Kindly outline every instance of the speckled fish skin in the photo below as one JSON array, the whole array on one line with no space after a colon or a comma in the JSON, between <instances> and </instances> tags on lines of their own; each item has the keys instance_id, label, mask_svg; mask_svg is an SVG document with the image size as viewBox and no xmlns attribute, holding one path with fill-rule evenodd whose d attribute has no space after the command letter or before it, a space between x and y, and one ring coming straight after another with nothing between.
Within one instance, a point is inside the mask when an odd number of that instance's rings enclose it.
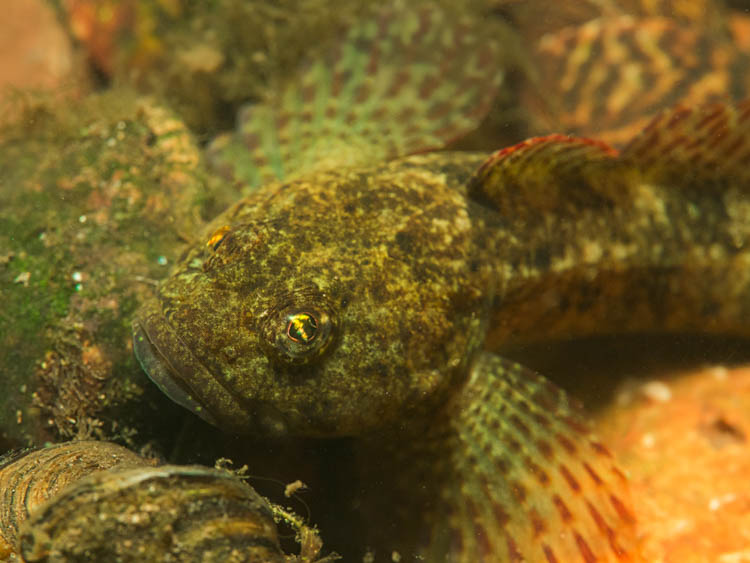
<instances>
[{"instance_id":1,"label":"speckled fish skin","mask_svg":"<svg viewBox=\"0 0 750 563\"><path fill-rule=\"evenodd\" d=\"M504 220L504 266L507 272L490 328L488 343L505 343L597 334L604 332L681 331L747 335L748 295L747 243L749 235L748 176L744 163L748 160L748 102L732 107L720 104L691 108L679 107L658 117L619 154L603 144L549 137L504 150L494 164L488 162L474 179L475 195L493 200Z\"/></svg>"},{"instance_id":2,"label":"speckled fish skin","mask_svg":"<svg viewBox=\"0 0 750 563\"><path fill-rule=\"evenodd\" d=\"M453 155L450 160L433 154L382 165L375 169L321 172L306 179L268 186L238 203L214 222L208 235L226 225L230 226L219 244L193 246L160 289L158 305L141 316L140 324L156 351L166 350L171 367L187 376L191 395L199 401L204 415L224 428L313 436L354 435L431 411L466 374L470 359L483 344L486 319L476 313L488 309L494 285L493 248L475 236L478 231L492 231L484 223L491 214L455 189L482 160L481 155ZM329 316L330 332L319 350L305 357L294 357L275 340L286 329L287 317L297 311ZM355 384L349 374L355 374L363 384ZM225 374L218 379L208 373Z\"/></svg>"},{"instance_id":3,"label":"speckled fish skin","mask_svg":"<svg viewBox=\"0 0 750 563\"><path fill-rule=\"evenodd\" d=\"M661 117L620 153L600 143L561 136L534 139L494 154L468 179L484 157L450 152L415 156L370 168L321 172L304 179L268 185L217 218L199 245L190 248L136 324L134 347L145 368L174 398L226 430L316 436L362 435L380 468L393 495L380 492L370 515L375 529L388 510L406 512L384 545L437 560L460 561L614 561L637 560L637 539L623 476L562 393L530 371L481 350L507 341L637 330L699 330L746 334L750 290L750 234L749 173L743 165L750 150L750 103L678 109ZM301 312L317 318L316 336L300 348L290 320Z\"/></svg>"}]
</instances>

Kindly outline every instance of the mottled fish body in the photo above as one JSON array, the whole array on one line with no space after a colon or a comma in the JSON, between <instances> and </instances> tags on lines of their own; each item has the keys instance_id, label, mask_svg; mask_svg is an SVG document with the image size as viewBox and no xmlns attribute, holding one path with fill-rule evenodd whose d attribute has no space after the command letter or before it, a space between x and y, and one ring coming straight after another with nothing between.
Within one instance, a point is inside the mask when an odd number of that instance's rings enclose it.
<instances>
[{"instance_id":1,"label":"mottled fish body","mask_svg":"<svg viewBox=\"0 0 750 563\"><path fill-rule=\"evenodd\" d=\"M310 117L300 99L323 100L318 93L300 98L292 86L281 102L248 109L234 135L217 141L211 149L215 160L235 179L261 184L270 175L284 178L264 184L213 221L199 243L189 248L134 324L134 349L148 375L173 399L214 424L232 431L273 435L361 437L365 522L380 550L433 561L639 561L639 538L624 476L564 393L539 375L492 352L506 342L641 330L704 330L745 335L750 292L750 173L750 103L678 108L661 115L621 151L599 142L559 135L532 139L494 154L430 153L368 165L369 134L350 142L335 108ZM476 125L487 102L483 95L460 96L426 86L424 80L406 83L413 105L409 113L417 120L457 115L424 135L399 123L398 148L372 149L377 160L430 147ZM313 124L326 144L332 137L357 150L344 152L346 164L318 166L308 146L292 156L302 169L288 177L281 131ZM340 60L318 67L316 88L331 89L331 69L342 63L354 89L365 82L361 64L375 59L358 51L360 32L354 30L341 52L351 52L352 69ZM431 15L415 19L390 18L377 37L404 37L398 21L420 21L421 37L431 37ZM420 62L429 77L457 36L440 32L431 57ZM368 88L365 122L392 101L387 88ZM474 67L451 62L442 67L458 74L450 84L473 84L478 92L496 88L500 79L490 75L485 85L462 81L461 69ZM395 59L377 59L379 71L402 64L396 49ZM450 109L448 100L465 100Z\"/></svg>"}]
</instances>

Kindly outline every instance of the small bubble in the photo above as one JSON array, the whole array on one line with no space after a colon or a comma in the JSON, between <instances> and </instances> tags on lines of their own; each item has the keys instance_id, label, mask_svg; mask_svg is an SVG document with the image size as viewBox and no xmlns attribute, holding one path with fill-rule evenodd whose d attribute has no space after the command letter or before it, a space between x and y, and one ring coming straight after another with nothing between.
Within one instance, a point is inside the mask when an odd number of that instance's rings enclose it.
<instances>
[{"instance_id":1,"label":"small bubble","mask_svg":"<svg viewBox=\"0 0 750 563\"><path fill-rule=\"evenodd\" d=\"M125 122L121 120L116 124L117 129L120 130L124 130L126 126L126 124Z\"/></svg>"},{"instance_id":2,"label":"small bubble","mask_svg":"<svg viewBox=\"0 0 750 563\"><path fill-rule=\"evenodd\" d=\"M28 287L29 282L31 274L28 270L17 275L14 279L14 283L21 284L25 287Z\"/></svg>"},{"instance_id":3,"label":"small bubble","mask_svg":"<svg viewBox=\"0 0 750 563\"><path fill-rule=\"evenodd\" d=\"M88 220L87 219L86 215L80 215L78 219L80 223L84 223Z\"/></svg>"},{"instance_id":4,"label":"small bubble","mask_svg":"<svg viewBox=\"0 0 750 563\"><path fill-rule=\"evenodd\" d=\"M649 433L642 435L641 443L643 447L648 448L653 448L656 442L656 440L653 434Z\"/></svg>"},{"instance_id":5,"label":"small bubble","mask_svg":"<svg viewBox=\"0 0 750 563\"><path fill-rule=\"evenodd\" d=\"M81 272L80 272L77 271L72 274L72 279L76 282L81 282L83 278L83 276Z\"/></svg>"},{"instance_id":6,"label":"small bubble","mask_svg":"<svg viewBox=\"0 0 750 563\"><path fill-rule=\"evenodd\" d=\"M116 145L117 141L115 138L111 137L112 138L107 139L106 143L108 147L113 147Z\"/></svg>"},{"instance_id":7,"label":"small bubble","mask_svg":"<svg viewBox=\"0 0 750 563\"><path fill-rule=\"evenodd\" d=\"M659 381L651 381L644 384L641 389L642 393L649 399L655 402L665 403L670 401L672 397L671 390L666 383Z\"/></svg>"},{"instance_id":8,"label":"small bubble","mask_svg":"<svg viewBox=\"0 0 750 563\"><path fill-rule=\"evenodd\" d=\"M713 368L708 372L717 380L720 381L725 381L728 377L728 371L726 367L722 366L717 366Z\"/></svg>"},{"instance_id":9,"label":"small bubble","mask_svg":"<svg viewBox=\"0 0 750 563\"><path fill-rule=\"evenodd\" d=\"M81 283L79 283L75 285L75 291L80 292L82 290L83 286Z\"/></svg>"},{"instance_id":10,"label":"small bubble","mask_svg":"<svg viewBox=\"0 0 750 563\"><path fill-rule=\"evenodd\" d=\"M167 258L165 256L161 255L162 256L159 256L157 260L158 264L163 266L167 264L168 262Z\"/></svg>"}]
</instances>

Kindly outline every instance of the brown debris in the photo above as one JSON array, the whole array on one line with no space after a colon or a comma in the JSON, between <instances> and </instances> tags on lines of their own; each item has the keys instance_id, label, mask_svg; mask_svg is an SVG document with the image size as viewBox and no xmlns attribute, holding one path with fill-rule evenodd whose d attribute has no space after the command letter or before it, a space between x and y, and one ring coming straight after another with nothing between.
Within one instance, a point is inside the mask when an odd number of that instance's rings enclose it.
<instances>
[{"instance_id":1,"label":"brown debris","mask_svg":"<svg viewBox=\"0 0 750 563\"><path fill-rule=\"evenodd\" d=\"M49 350L37 369L36 376L38 381L33 396L33 405L42 410L42 420L46 419L55 435L67 438L76 437L80 439L103 436L101 430L102 423L95 415L106 405L106 395L102 393L107 380L111 375L111 362L98 344L92 342L91 336L81 324L74 324L68 334L57 335L54 350Z\"/></svg>"}]
</instances>

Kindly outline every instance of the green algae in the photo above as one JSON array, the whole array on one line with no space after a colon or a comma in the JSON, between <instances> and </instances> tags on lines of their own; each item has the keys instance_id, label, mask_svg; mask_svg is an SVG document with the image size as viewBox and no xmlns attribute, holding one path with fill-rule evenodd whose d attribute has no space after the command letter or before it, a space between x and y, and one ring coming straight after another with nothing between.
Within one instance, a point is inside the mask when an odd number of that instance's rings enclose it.
<instances>
[{"instance_id":1,"label":"green algae","mask_svg":"<svg viewBox=\"0 0 750 563\"><path fill-rule=\"evenodd\" d=\"M187 233L191 233L206 215L224 204L215 197L214 181L204 169L198 149L183 123L152 101L140 99L129 92L116 90L68 105L40 101L23 108L17 120L0 131L0 292L3 305L0 315L0 414L1 440L6 447L70 436L132 434L128 406L152 387L133 360L130 344L131 315L174 259Z\"/></svg>"}]
</instances>

